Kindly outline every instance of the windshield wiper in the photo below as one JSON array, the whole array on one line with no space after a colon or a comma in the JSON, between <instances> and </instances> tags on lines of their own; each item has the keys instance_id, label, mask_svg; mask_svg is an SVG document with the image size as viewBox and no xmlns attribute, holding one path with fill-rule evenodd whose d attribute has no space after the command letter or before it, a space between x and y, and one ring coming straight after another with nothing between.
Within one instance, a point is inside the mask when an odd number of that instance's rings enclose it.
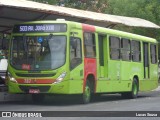
<instances>
[{"instance_id":1,"label":"windshield wiper","mask_svg":"<svg viewBox=\"0 0 160 120\"><path fill-rule=\"evenodd\" d=\"M26 58L28 64L28 49L27 40L25 34L23 36L23 43L24 49L26 56L27 60Z\"/></svg>"},{"instance_id":2,"label":"windshield wiper","mask_svg":"<svg viewBox=\"0 0 160 120\"><path fill-rule=\"evenodd\" d=\"M23 36L23 43L25 52L28 52L28 49L27 42L25 34Z\"/></svg>"}]
</instances>

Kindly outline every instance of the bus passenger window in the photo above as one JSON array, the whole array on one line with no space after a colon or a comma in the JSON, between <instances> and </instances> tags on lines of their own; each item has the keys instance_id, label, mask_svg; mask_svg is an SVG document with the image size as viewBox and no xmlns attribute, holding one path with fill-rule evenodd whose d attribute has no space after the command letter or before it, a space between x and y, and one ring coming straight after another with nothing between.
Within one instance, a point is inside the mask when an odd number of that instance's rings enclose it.
<instances>
[{"instance_id":1,"label":"bus passenger window","mask_svg":"<svg viewBox=\"0 0 160 120\"><path fill-rule=\"evenodd\" d=\"M82 62L82 58L81 47L81 42L79 38L77 38L71 37L70 40L70 69L73 69L74 68Z\"/></svg>"},{"instance_id":2,"label":"bus passenger window","mask_svg":"<svg viewBox=\"0 0 160 120\"><path fill-rule=\"evenodd\" d=\"M117 37L111 37L109 38L110 42L110 58L114 60L119 60L120 58L120 39Z\"/></svg>"},{"instance_id":3,"label":"bus passenger window","mask_svg":"<svg viewBox=\"0 0 160 120\"><path fill-rule=\"evenodd\" d=\"M128 39L124 39L124 37L121 41L121 54L122 60L126 61L130 61L131 60L130 51L130 47L131 49L130 45L130 41Z\"/></svg>"},{"instance_id":4,"label":"bus passenger window","mask_svg":"<svg viewBox=\"0 0 160 120\"><path fill-rule=\"evenodd\" d=\"M156 64L157 62L157 58L156 45L151 44L150 49L151 58L151 62L152 64Z\"/></svg>"},{"instance_id":5,"label":"bus passenger window","mask_svg":"<svg viewBox=\"0 0 160 120\"><path fill-rule=\"evenodd\" d=\"M85 53L85 57L91 58L95 58L96 56L96 52L95 39L95 35L92 33L86 33L88 32L84 33L84 45Z\"/></svg>"},{"instance_id":6,"label":"bus passenger window","mask_svg":"<svg viewBox=\"0 0 160 120\"><path fill-rule=\"evenodd\" d=\"M132 59L134 62L140 62L141 60L141 51L140 42L138 41L133 40L131 43Z\"/></svg>"}]
</instances>

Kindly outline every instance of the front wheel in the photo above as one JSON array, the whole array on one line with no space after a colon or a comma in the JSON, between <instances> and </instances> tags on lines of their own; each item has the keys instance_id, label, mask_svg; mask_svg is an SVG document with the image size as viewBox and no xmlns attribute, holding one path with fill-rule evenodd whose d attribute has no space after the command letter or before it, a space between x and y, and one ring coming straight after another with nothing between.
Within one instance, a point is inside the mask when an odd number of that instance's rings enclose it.
<instances>
[{"instance_id":1,"label":"front wheel","mask_svg":"<svg viewBox=\"0 0 160 120\"><path fill-rule=\"evenodd\" d=\"M89 81L87 81L84 92L83 91L82 98L82 103L85 104L89 103L91 100L91 89Z\"/></svg>"}]
</instances>

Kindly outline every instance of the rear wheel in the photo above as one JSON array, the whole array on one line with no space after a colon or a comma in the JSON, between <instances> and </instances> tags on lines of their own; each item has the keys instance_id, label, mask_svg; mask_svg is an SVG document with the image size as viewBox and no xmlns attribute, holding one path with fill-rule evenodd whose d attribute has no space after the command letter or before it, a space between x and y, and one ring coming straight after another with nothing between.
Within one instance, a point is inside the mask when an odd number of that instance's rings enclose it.
<instances>
[{"instance_id":1,"label":"rear wheel","mask_svg":"<svg viewBox=\"0 0 160 120\"><path fill-rule=\"evenodd\" d=\"M138 82L136 78L134 78L132 85L132 90L133 91L129 92L129 98L133 99L136 98L137 98L139 89L138 86Z\"/></svg>"},{"instance_id":2,"label":"rear wheel","mask_svg":"<svg viewBox=\"0 0 160 120\"><path fill-rule=\"evenodd\" d=\"M130 92L121 93L122 98L127 98L132 99L137 98L139 89L138 82L136 78L133 79L132 87L132 91Z\"/></svg>"}]
</instances>

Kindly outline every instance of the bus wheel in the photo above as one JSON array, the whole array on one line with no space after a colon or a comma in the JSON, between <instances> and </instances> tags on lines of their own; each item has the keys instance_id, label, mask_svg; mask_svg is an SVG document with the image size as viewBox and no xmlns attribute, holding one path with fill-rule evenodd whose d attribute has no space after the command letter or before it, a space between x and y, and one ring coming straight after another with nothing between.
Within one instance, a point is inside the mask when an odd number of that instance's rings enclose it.
<instances>
[{"instance_id":1,"label":"bus wheel","mask_svg":"<svg viewBox=\"0 0 160 120\"><path fill-rule=\"evenodd\" d=\"M138 94L138 90L139 90L138 86L138 82L137 79L134 78L133 80L132 87L132 91L131 92L127 92L121 93L122 98L128 99L132 99L137 98Z\"/></svg>"},{"instance_id":2,"label":"bus wheel","mask_svg":"<svg viewBox=\"0 0 160 120\"><path fill-rule=\"evenodd\" d=\"M44 101L45 95L43 94L32 94L32 101L35 103L40 103Z\"/></svg>"},{"instance_id":3,"label":"bus wheel","mask_svg":"<svg viewBox=\"0 0 160 120\"><path fill-rule=\"evenodd\" d=\"M91 90L90 83L91 82L87 81L84 92L82 95L82 103L85 104L89 103L91 99Z\"/></svg>"},{"instance_id":4,"label":"bus wheel","mask_svg":"<svg viewBox=\"0 0 160 120\"><path fill-rule=\"evenodd\" d=\"M139 90L138 86L138 82L136 78L133 79L132 87L132 91L130 92L129 93L129 98L133 99L136 98L137 98L138 94L138 90Z\"/></svg>"}]
</instances>

